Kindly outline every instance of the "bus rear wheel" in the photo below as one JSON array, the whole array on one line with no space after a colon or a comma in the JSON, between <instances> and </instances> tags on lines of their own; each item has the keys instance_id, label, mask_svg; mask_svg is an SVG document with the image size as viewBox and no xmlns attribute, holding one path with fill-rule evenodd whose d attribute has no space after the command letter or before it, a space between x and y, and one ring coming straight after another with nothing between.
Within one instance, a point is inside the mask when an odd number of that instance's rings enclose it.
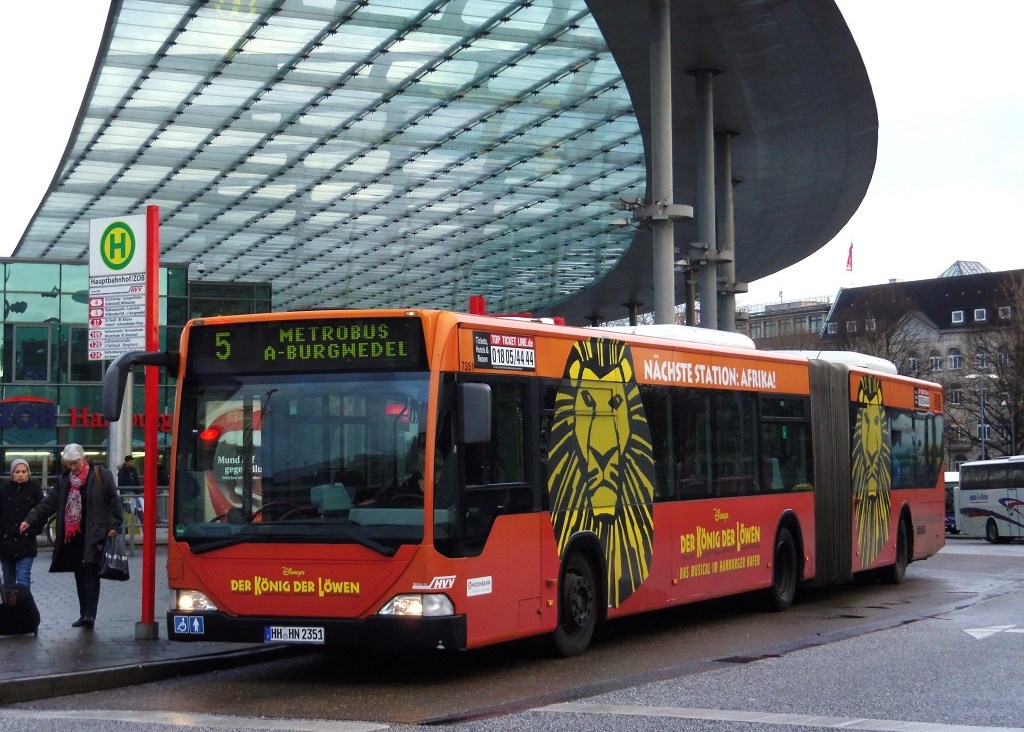
<instances>
[{"instance_id":1,"label":"bus rear wheel","mask_svg":"<svg viewBox=\"0 0 1024 732\"><path fill-rule=\"evenodd\" d=\"M783 611L789 608L794 600L798 583L798 565L796 547L792 534L788 528L782 527L777 534L773 554L772 583L767 592L767 604L769 609L775 611Z\"/></svg>"},{"instance_id":2,"label":"bus rear wheel","mask_svg":"<svg viewBox=\"0 0 1024 732\"><path fill-rule=\"evenodd\" d=\"M552 636L553 645L557 653L566 657L575 656L584 652L590 643L595 629L597 617L597 593L593 569L590 562L579 553L573 553L566 563L559 589L558 624Z\"/></svg>"},{"instance_id":3,"label":"bus rear wheel","mask_svg":"<svg viewBox=\"0 0 1024 732\"><path fill-rule=\"evenodd\" d=\"M898 524L896 543L896 558L894 563L881 569L880 576L883 581L888 584L901 584L905 577L907 567L909 563L909 540L905 520L900 520Z\"/></svg>"}]
</instances>

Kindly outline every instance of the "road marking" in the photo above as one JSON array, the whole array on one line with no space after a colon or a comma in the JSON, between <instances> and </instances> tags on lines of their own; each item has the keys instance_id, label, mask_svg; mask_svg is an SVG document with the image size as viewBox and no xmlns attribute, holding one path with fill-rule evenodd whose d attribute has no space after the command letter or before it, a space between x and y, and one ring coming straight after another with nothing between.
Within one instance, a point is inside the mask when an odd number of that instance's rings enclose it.
<instances>
[{"instance_id":1,"label":"road marking","mask_svg":"<svg viewBox=\"0 0 1024 732\"><path fill-rule=\"evenodd\" d=\"M977 639L983 639L1002 632L1011 633L1024 633L1024 629L1017 629L1016 626L1011 624L1011 625L992 626L984 628L965 629L965 632Z\"/></svg>"},{"instance_id":2,"label":"road marking","mask_svg":"<svg viewBox=\"0 0 1024 732\"><path fill-rule=\"evenodd\" d=\"M45 720L91 720L111 722L122 721L165 725L173 727L200 727L216 729L234 729L268 730L279 732L373 732L390 729L388 725L366 722L353 722L341 720L318 720L285 718L247 717L178 712L109 710L35 710L3 709L0 713L0 718L6 719Z\"/></svg>"},{"instance_id":3,"label":"road marking","mask_svg":"<svg viewBox=\"0 0 1024 732\"><path fill-rule=\"evenodd\" d=\"M594 704L586 703L565 703L536 708L530 711L584 714L653 717L761 724L769 724L854 730L867 730L889 732L1024 732L1024 728L963 725L953 725L906 721L774 713L692 708Z\"/></svg>"}]
</instances>

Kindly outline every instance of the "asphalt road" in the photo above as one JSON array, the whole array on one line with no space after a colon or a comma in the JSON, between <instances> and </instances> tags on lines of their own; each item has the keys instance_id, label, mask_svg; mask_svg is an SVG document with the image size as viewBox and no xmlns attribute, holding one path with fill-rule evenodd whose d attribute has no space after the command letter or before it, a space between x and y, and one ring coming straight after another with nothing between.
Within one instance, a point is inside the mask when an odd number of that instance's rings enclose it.
<instances>
[{"instance_id":1,"label":"asphalt road","mask_svg":"<svg viewBox=\"0 0 1024 732\"><path fill-rule=\"evenodd\" d=\"M215 730L232 729L339 730L403 729L427 723L440 730L707 730L882 729L931 732L985 728L1024 730L1024 544L993 546L977 540L953 540L936 558L911 565L903 586L854 586L802 593L793 609L781 614L759 612L747 598L701 604L608 624L585 657L553 660L533 641L464 654L379 657L345 653L320 653L210 674L0 708L0 730Z\"/></svg>"}]
</instances>

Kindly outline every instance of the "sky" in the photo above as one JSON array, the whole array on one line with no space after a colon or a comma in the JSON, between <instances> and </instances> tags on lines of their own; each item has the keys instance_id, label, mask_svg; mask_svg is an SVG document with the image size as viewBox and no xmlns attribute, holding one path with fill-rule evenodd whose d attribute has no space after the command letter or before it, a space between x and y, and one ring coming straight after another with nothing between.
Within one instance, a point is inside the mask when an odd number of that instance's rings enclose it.
<instances>
[{"instance_id":1,"label":"sky","mask_svg":"<svg viewBox=\"0 0 1024 732\"><path fill-rule=\"evenodd\" d=\"M839 288L935 277L957 260L979 261L993 271L1024 268L1024 239L1019 228L1024 206L1024 56L1017 37L1024 24L1024 0L837 0L866 64L880 118L878 154L872 182L858 211L835 238L805 260L775 275L748 284L749 292L738 299L739 304L754 305L813 297L833 297ZM54 2L10 3L0 30L0 59L6 69L4 110L0 117L0 139L4 141L3 214L0 218L0 256L10 255L40 202L63 154L92 70L110 0L58 0ZM846 270L850 243L853 247L853 271Z\"/></svg>"}]
</instances>

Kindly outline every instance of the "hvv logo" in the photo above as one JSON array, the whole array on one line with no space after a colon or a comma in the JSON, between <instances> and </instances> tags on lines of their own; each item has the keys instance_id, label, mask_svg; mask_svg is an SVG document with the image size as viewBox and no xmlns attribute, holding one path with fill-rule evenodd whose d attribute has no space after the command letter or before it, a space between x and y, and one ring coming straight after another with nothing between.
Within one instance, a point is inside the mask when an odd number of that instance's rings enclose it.
<instances>
[{"instance_id":1,"label":"hvv logo","mask_svg":"<svg viewBox=\"0 0 1024 732\"><path fill-rule=\"evenodd\" d=\"M450 589L454 587L456 576L446 576L434 577L429 584L413 583L412 590L435 590Z\"/></svg>"}]
</instances>

